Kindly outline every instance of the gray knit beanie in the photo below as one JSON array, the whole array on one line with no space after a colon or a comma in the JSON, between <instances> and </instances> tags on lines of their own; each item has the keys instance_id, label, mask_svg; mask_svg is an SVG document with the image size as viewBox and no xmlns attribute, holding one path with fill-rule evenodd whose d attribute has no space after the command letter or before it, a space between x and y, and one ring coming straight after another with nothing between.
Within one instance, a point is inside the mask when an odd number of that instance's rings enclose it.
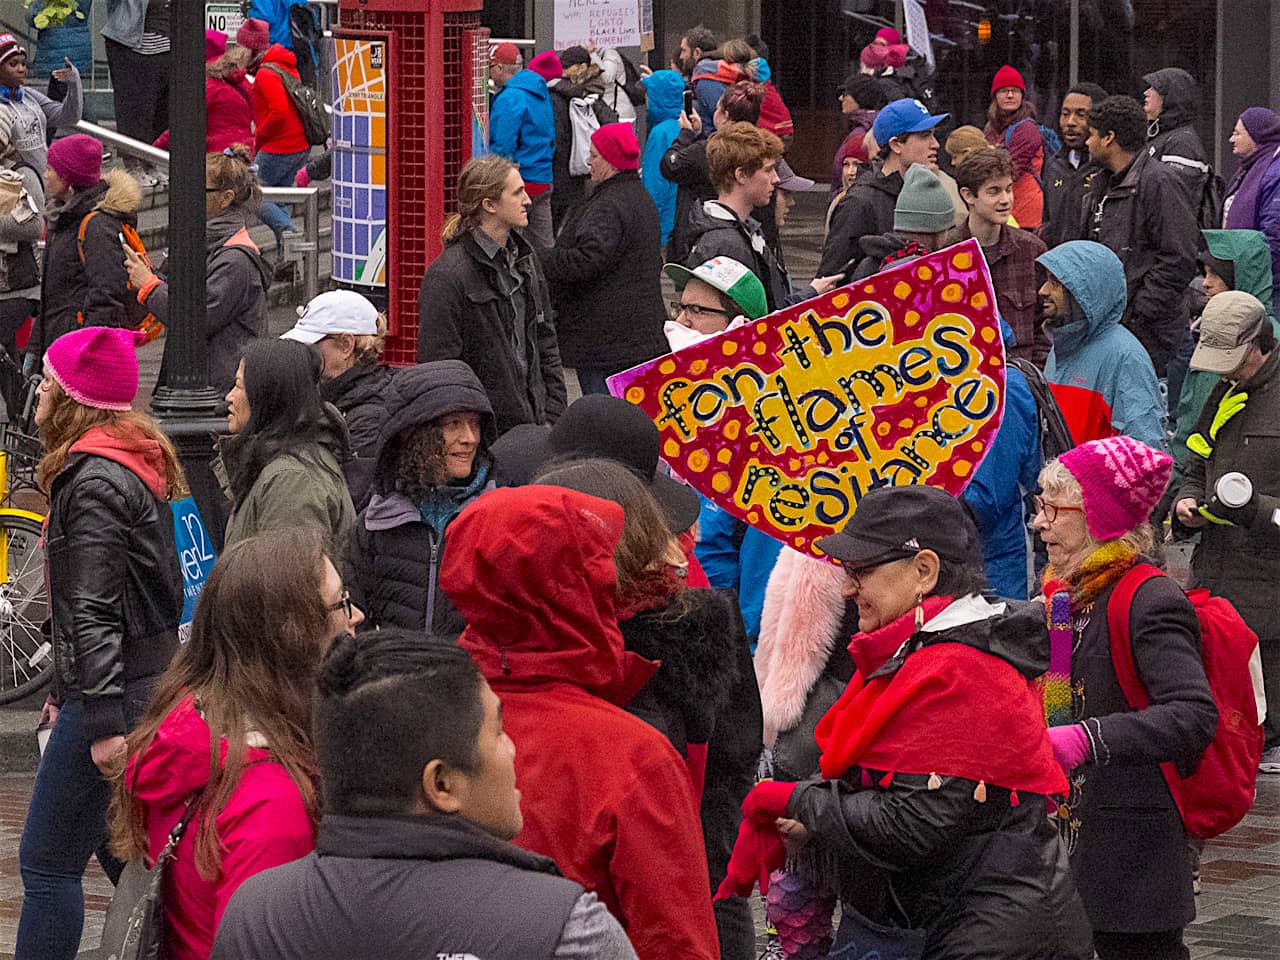
<instances>
[{"instance_id":1,"label":"gray knit beanie","mask_svg":"<svg viewBox=\"0 0 1280 960\"><path fill-rule=\"evenodd\" d=\"M896 201L894 215L894 231L928 234L943 233L955 225L955 209L950 196L939 178L923 164L913 164L906 173L903 187Z\"/></svg>"}]
</instances>

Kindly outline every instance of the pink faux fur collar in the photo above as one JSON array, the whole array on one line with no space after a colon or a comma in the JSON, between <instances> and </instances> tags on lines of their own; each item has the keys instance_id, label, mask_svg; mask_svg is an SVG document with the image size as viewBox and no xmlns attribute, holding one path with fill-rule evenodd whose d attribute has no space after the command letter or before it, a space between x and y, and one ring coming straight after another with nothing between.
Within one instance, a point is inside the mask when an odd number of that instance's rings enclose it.
<instances>
[{"instance_id":1,"label":"pink faux fur collar","mask_svg":"<svg viewBox=\"0 0 1280 960\"><path fill-rule=\"evenodd\" d=\"M762 615L760 636L754 659L763 710L765 746L772 747L778 734L793 727L801 718L810 691L822 673L837 639L835 635L843 618L846 603L841 595L845 577L841 567L783 548L768 583Z\"/></svg>"}]
</instances>

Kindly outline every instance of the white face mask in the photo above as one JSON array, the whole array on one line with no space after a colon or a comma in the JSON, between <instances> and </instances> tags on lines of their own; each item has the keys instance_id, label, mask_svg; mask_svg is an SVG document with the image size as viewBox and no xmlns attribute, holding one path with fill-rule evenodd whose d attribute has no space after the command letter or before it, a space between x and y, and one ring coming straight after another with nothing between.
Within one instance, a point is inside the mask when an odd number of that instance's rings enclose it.
<instances>
[{"instance_id":1,"label":"white face mask","mask_svg":"<svg viewBox=\"0 0 1280 960\"><path fill-rule=\"evenodd\" d=\"M741 315L732 320L725 331L713 334L702 334L690 327L685 326L673 320L665 321L664 330L671 352L677 352L688 347L720 335L726 331L735 329L748 323L748 318Z\"/></svg>"}]
</instances>

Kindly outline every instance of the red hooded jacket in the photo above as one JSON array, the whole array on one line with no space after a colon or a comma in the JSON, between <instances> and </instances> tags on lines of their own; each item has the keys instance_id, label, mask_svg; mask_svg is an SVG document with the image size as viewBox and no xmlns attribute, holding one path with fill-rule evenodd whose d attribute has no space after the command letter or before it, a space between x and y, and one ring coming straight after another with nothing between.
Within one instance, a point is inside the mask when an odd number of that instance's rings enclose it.
<instances>
[{"instance_id":1,"label":"red hooded jacket","mask_svg":"<svg viewBox=\"0 0 1280 960\"><path fill-rule=\"evenodd\" d=\"M469 624L458 643L469 652L501 700L505 727L517 747L516 772L523 799L524 826L516 844L554 859L566 876L594 892L626 929L640 960L717 960L719 950L698 811L682 759L659 732L620 708L652 677L657 665L627 651L614 612L616 577L613 556L621 536L623 513L619 505L563 488L530 486L492 490L469 505L451 525L439 583Z\"/></svg>"},{"instance_id":2,"label":"red hooded jacket","mask_svg":"<svg viewBox=\"0 0 1280 960\"><path fill-rule=\"evenodd\" d=\"M218 153L235 144L240 143L254 149L252 90L243 68L235 68L224 78L206 77L206 102L207 118L206 153ZM153 143L158 149L169 150L170 131L166 129Z\"/></svg>"},{"instance_id":3,"label":"red hooded jacket","mask_svg":"<svg viewBox=\"0 0 1280 960\"><path fill-rule=\"evenodd\" d=\"M246 752L241 778L215 822L223 848L217 879L208 882L198 874L195 864L195 843L200 828L193 820L183 838L165 882L166 956L174 960L209 960L218 923L232 895L245 880L262 871L306 856L314 847L314 831L299 790L283 767L271 761L269 751L250 747ZM210 730L188 697L167 715L147 751L130 762L125 778L135 803L145 811L150 858L157 857L190 798L207 786L210 769Z\"/></svg>"},{"instance_id":4,"label":"red hooded jacket","mask_svg":"<svg viewBox=\"0 0 1280 960\"><path fill-rule=\"evenodd\" d=\"M273 154L290 154L309 151L309 146L302 121L279 76L269 64L284 70L297 79L298 75L296 56L282 45L274 44L266 51L260 65L256 70L251 98L255 125L255 153L263 151Z\"/></svg>"}]
</instances>

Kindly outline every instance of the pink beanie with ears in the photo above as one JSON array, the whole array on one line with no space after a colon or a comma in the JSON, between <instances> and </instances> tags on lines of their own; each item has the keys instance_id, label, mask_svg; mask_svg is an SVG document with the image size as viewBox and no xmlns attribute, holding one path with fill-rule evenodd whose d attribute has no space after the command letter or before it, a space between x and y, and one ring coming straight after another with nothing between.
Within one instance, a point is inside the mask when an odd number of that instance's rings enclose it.
<instances>
[{"instance_id":1,"label":"pink beanie with ears","mask_svg":"<svg viewBox=\"0 0 1280 960\"><path fill-rule=\"evenodd\" d=\"M1096 540L1105 541L1120 537L1146 522L1167 488L1173 470L1173 460L1169 455L1125 435L1085 442L1061 455L1058 460L1079 483L1083 492L1083 503L1088 531Z\"/></svg>"},{"instance_id":2,"label":"pink beanie with ears","mask_svg":"<svg viewBox=\"0 0 1280 960\"><path fill-rule=\"evenodd\" d=\"M48 348L44 360L46 370L70 398L88 407L116 411L126 411L130 409L138 389L139 375L136 347L145 341L145 334L122 328L96 327L83 327L58 337Z\"/></svg>"}]
</instances>

